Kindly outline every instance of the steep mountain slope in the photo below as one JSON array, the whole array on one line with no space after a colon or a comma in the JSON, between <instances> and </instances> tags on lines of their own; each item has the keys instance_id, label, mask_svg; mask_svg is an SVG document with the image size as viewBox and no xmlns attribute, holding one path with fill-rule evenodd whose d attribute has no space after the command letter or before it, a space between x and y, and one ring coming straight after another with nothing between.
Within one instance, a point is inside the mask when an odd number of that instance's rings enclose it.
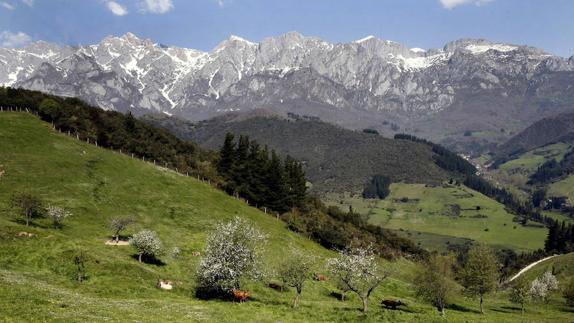
<instances>
[{"instance_id":1,"label":"steep mountain slope","mask_svg":"<svg viewBox=\"0 0 574 323\"><path fill-rule=\"evenodd\" d=\"M236 135L247 135L261 144L266 145L284 155L289 155L303 162L307 176L313 185L313 189L319 192L349 192L360 193L367 182L375 175L386 175L394 182L423 183L436 184L458 175L449 173L437 166L433 158L434 154L430 146L405 140L393 140L374 134L352 131L311 118L298 117L292 114L286 118L275 115L267 111L257 110L252 114L230 114L194 124L180 120L163 116L145 116L144 120L153 124L167 128L180 137L192 140L208 148L217 149L222 145L226 133L230 132Z\"/></svg>"},{"instance_id":2,"label":"steep mountain slope","mask_svg":"<svg viewBox=\"0 0 574 323\"><path fill-rule=\"evenodd\" d=\"M209 52L159 45L129 33L121 37L107 37L98 44L73 48L44 43L35 43L24 49L0 49L0 84L29 88L67 96L77 96L107 109L142 111L159 111L195 120L205 119L224 112L262 108L319 116L324 120L352 128L374 128L389 135L399 130L442 141L461 150L480 151L518 131L540 118L571 110L574 103L571 87L574 82L574 58L567 59L550 55L539 49L484 40L463 39L449 43L443 49L411 50L398 43L369 37L350 43L331 44L320 39L292 32L253 43L236 36L231 37ZM480 133L480 137L464 136L468 131Z\"/></svg>"},{"instance_id":3,"label":"steep mountain slope","mask_svg":"<svg viewBox=\"0 0 574 323\"><path fill-rule=\"evenodd\" d=\"M67 321L118 320L128 319L154 321L169 320L184 321L204 319L224 321L229 312L229 304L225 302L206 303L193 298L193 272L200 259L191 253L203 249L207 233L217 222L229 220L236 216L248 219L268 236L265 255L266 263L275 264L289 247L293 247L322 259L332 253L318 245L289 231L283 223L201 182L126 156L90 145L53 131L49 125L27 114L2 112L0 118L0 169L4 172L0 179L0 283L0 312L3 319L20 321L57 320ZM144 228L157 231L166 251L160 258L164 265L140 264L134 257L131 247L104 245L111 234L107 226L111 217L134 216L135 223L125 234L132 234ZM67 208L73 213L61 230L53 229L48 219L36 219L31 227L24 227L17 219L15 211L9 207L12 193L26 191L41 197L47 203ZM257 298L284 302L277 308L277 318L294 315L291 320L315 320L308 314L289 314L290 295L278 293L263 287L253 286ZM86 265L88 279L83 285L73 282L73 257L81 249L88 258ZM255 309L262 303L254 302L234 311L236 318L250 320L261 318L269 319L270 312ZM173 292L162 292L154 286L159 278L178 281ZM311 283L308 290L318 297L317 301L329 300L327 296L320 297L317 290L324 287ZM171 249L176 246L183 250L179 259L170 258ZM32 237L17 237L21 231L33 233Z\"/></svg>"},{"instance_id":4,"label":"steep mountain slope","mask_svg":"<svg viewBox=\"0 0 574 323\"><path fill-rule=\"evenodd\" d=\"M496 158L501 161L512 159L526 152L551 144L560 142L567 143L574 143L574 113L567 113L558 115L554 117L543 119L533 124L511 138L497 149L495 153Z\"/></svg>"}]
</instances>

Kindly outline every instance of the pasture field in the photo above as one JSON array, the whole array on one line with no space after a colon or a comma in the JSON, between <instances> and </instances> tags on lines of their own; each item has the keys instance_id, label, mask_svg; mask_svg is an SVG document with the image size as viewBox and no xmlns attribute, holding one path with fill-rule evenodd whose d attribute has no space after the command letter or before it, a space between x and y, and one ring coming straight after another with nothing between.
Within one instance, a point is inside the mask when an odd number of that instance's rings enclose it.
<instances>
[{"instance_id":1,"label":"pasture field","mask_svg":"<svg viewBox=\"0 0 574 323\"><path fill-rule=\"evenodd\" d=\"M420 184L411 184L395 183L390 186L391 194L383 200L365 200L357 196L352 197L348 195L329 195L329 202L344 207L352 206L354 210L363 214L367 214L370 222L391 229L399 230L412 237L426 234L435 235L434 239L421 240L421 245L432 250L443 250L446 243L454 243L461 238L473 240L486 243L498 248L509 248L519 251L535 250L542 247L547 233L546 229L533 222L523 226L513 221L514 216L506 211L503 205L483 195L464 186L445 184L436 187Z\"/></svg>"},{"instance_id":2,"label":"pasture field","mask_svg":"<svg viewBox=\"0 0 574 323\"><path fill-rule=\"evenodd\" d=\"M571 204L574 203L574 175L571 175L561 180L556 182L549 185L548 190L548 196L566 196Z\"/></svg>"},{"instance_id":3,"label":"pasture field","mask_svg":"<svg viewBox=\"0 0 574 323\"><path fill-rule=\"evenodd\" d=\"M571 145L564 143L557 143L538 148L520 155L519 158L511 160L501 165L497 169L488 172L493 180L501 184L518 196L528 199L528 193L532 189L527 183L530 177L536 170L540 166L545 162L549 160L554 159L561 161L566 153L571 149Z\"/></svg>"},{"instance_id":4,"label":"pasture field","mask_svg":"<svg viewBox=\"0 0 574 323\"><path fill-rule=\"evenodd\" d=\"M519 158L511 160L501 165L500 164L500 169L510 172L517 170L523 170L531 174L541 165L545 162L551 159L555 159L559 162L563 159L564 155L571 149L571 145L560 142L532 150L521 155Z\"/></svg>"},{"instance_id":5,"label":"pasture field","mask_svg":"<svg viewBox=\"0 0 574 323\"><path fill-rule=\"evenodd\" d=\"M202 251L207 234L216 223L238 216L246 218L268 236L264 256L268 281L289 248L296 248L316 257L316 270L329 276L324 267L324 261L334 253L288 230L283 223L201 182L114 152L83 143L52 130L49 125L27 114L15 113L0 113L0 170L5 172L0 179L0 322L89 322L100 321L123 322L185 322L204 321L227 322L332 322L336 321L391 322L445 322L431 306L415 299L412 283L417 264L404 259L391 262L381 261L382 266L392 271L392 276L372 295L369 314L361 314L358 298L351 296L343 303L329 294L336 289L332 280L324 282L309 281L305 286L300 309L290 309L293 291L279 292L266 287L264 282L246 282L244 288L252 293L251 299L243 304L214 300L199 300L194 295L194 272L200 258L192 255L192 251ZM572 312L564 306L564 300L557 295L547 308L536 304L529 307L526 316L521 316L518 308L507 301L507 291L501 291L486 298L486 315L478 315L478 301L457 294L447 312L447 322L521 322L525 319L534 322L566 322L572 319ZM167 251L156 264L138 263L130 246L110 246L103 244L111 235L107 225L111 217L132 215L137 222L125 233L130 235L144 228L156 231ZM13 193L24 191L38 195L47 203L67 208L73 213L61 229L54 229L46 219L35 219L30 227L23 226L9 202ZM87 281L78 284L73 278L74 266L72 258L81 252L86 256ZM405 300L409 306L396 311L383 309L379 304L382 298ZM155 285L159 278L175 281L175 288L171 291L158 290ZM168 251L176 246L182 249L181 257L174 259ZM395 196L407 194L392 188ZM21 232L32 233L30 237L19 236ZM484 209L495 208L484 203Z\"/></svg>"}]
</instances>

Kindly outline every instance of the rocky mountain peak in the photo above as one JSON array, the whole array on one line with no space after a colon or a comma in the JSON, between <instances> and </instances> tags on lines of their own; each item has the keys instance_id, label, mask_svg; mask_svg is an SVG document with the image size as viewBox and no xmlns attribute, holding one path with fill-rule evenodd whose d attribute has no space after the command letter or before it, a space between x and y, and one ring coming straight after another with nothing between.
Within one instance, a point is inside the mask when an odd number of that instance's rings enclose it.
<instances>
[{"instance_id":1,"label":"rocky mountain peak","mask_svg":"<svg viewBox=\"0 0 574 323\"><path fill-rule=\"evenodd\" d=\"M534 93L558 72L574 72L574 60L550 55L539 49L479 39L461 39L447 44L441 49L409 48L400 43L369 36L349 43L332 44L316 37L308 37L296 32L290 32L279 36L266 38L257 43L232 35L208 52L172 46L161 46L130 33L118 37L108 36L98 44L73 48L40 42L18 50L0 48L0 84L80 97L91 103L110 109L154 110L194 119L201 119L227 112L262 108L335 118L337 123L378 126L382 117L407 123L437 115L448 115L452 106L465 101L469 92L478 101L465 104L477 111L497 96L511 101L489 106L500 110L519 99L509 99L513 95ZM569 85L570 78L561 74L561 79L547 86L544 93L568 93L561 88ZM569 104L552 99L563 107Z\"/></svg>"}]
</instances>

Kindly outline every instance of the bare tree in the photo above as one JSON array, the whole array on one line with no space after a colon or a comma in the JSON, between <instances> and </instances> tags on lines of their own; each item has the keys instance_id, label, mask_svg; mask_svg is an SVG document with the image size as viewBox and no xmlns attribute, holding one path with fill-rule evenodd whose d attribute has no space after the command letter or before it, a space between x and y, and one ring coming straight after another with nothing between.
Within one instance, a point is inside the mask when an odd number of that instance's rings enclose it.
<instances>
[{"instance_id":1,"label":"bare tree","mask_svg":"<svg viewBox=\"0 0 574 323\"><path fill-rule=\"evenodd\" d=\"M42 203L40 199L30 193L16 193L12 198L12 206L17 209L19 214L23 217L27 226L29 226L30 221L35 217L40 216L42 209Z\"/></svg>"},{"instance_id":2,"label":"bare tree","mask_svg":"<svg viewBox=\"0 0 574 323\"><path fill-rule=\"evenodd\" d=\"M380 272L374 250L372 245L364 248L359 247L355 248L348 247L344 250L340 251L338 257L328 260L328 266L332 274L338 278L348 289L358 295L362 302L364 312L368 312L368 301L371 294L390 274L387 272Z\"/></svg>"},{"instance_id":3,"label":"bare tree","mask_svg":"<svg viewBox=\"0 0 574 323\"><path fill-rule=\"evenodd\" d=\"M117 242L119 242L119 238L122 231L123 231L130 225L134 222L133 218L131 217L124 217L122 218L115 218L111 220L109 226L113 233L113 239Z\"/></svg>"}]
</instances>

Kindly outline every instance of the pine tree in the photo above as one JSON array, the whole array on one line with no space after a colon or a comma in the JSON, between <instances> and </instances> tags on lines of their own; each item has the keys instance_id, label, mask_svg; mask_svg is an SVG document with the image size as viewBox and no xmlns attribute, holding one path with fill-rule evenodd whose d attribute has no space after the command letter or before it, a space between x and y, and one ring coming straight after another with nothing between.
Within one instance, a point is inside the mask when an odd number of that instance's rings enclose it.
<instances>
[{"instance_id":1,"label":"pine tree","mask_svg":"<svg viewBox=\"0 0 574 323\"><path fill-rule=\"evenodd\" d=\"M220 157L219 161L217 165L217 171L227 179L229 179L231 172L231 170L235 162L235 150L234 135L228 132L225 137L224 143L220 151Z\"/></svg>"},{"instance_id":2,"label":"pine tree","mask_svg":"<svg viewBox=\"0 0 574 323\"><path fill-rule=\"evenodd\" d=\"M551 252L556 250L558 245L557 246L559 231L558 222L556 221L555 220L549 228L548 234L545 243L545 249L547 252Z\"/></svg>"},{"instance_id":3,"label":"pine tree","mask_svg":"<svg viewBox=\"0 0 574 323\"><path fill-rule=\"evenodd\" d=\"M286 204L290 207L300 207L303 205L306 195L306 181L305 174L303 170L302 165L294 159L289 156L285 159L285 170L287 195L287 199Z\"/></svg>"},{"instance_id":4,"label":"pine tree","mask_svg":"<svg viewBox=\"0 0 574 323\"><path fill-rule=\"evenodd\" d=\"M268 163L266 181L268 190L265 201L265 204L275 211L280 212L286 212L289 208L287 204L287 195L284 170L282 163L275 151L271 151L271 158Z\"/></svg>"},{"instance_id":5,"label":"pine tree","mask_svg":"<svg viewBox=\"0 0 574 323\"><path fill-rule=\"evenodd\" d=\"M266 190L264 179L265 179L265 170L268 157L267 152L262 150L257 142L251 141L248 159L249 166L248 167L248 175L249 195L246 197L255 204L258 205L262 205L264 201L264 197Z\"/></svg>"},{"instance_id":6,"label":"pine tree","mask_svg":"<svg viewBox=\"0 0 574 323\"><path fill-rule=\"evenodd\" d=\"M232 177L236 185L235 189L238 194L244 197L250 196L250 190L249 183L250 179L249 162L249 154L250 146L249 137L241 135L239 139L235 156L236 156L235 163L232 172Z\"/></svg>"}]
</instances>

